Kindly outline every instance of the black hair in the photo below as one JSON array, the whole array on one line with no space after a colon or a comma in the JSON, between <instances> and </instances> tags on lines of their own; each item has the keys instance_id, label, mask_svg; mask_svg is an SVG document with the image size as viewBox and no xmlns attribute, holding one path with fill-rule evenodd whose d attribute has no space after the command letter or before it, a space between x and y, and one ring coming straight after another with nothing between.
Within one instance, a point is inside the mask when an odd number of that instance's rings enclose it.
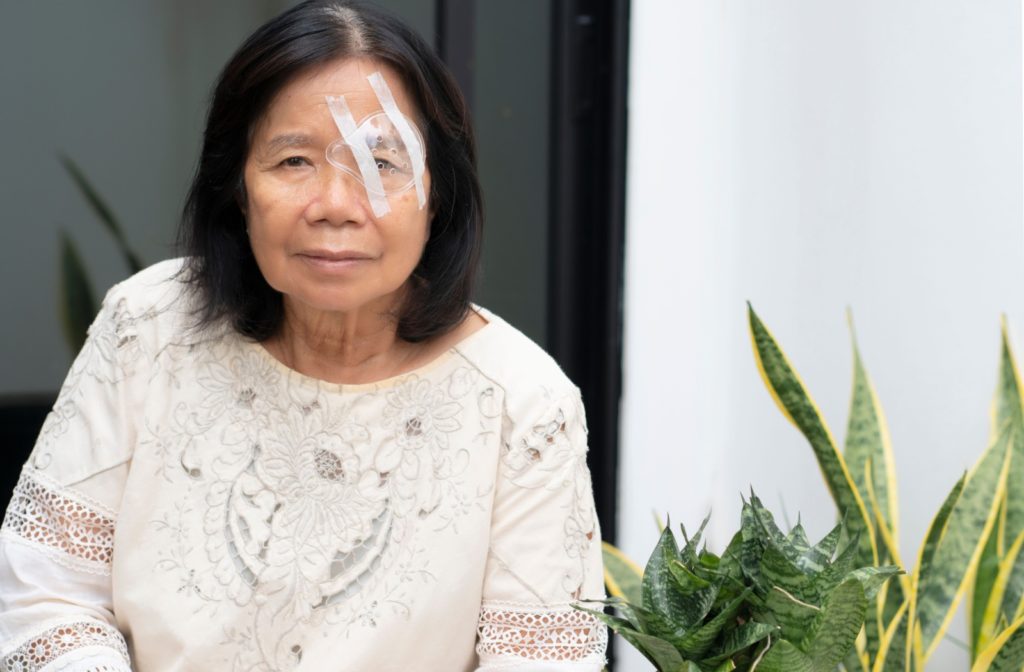
<instances>
[{"instance_id":1,"label":"black hair","mask_svg":"<svg viewBox=\"0 0 1024 672\"><path fill-rule=\"evenodd\" d=\"M375 6L348 0L307 0L257 28L232 57L219 76L209 108L200 159L184 207L178 242L187 258L184 273L197 299L197 323L205 327L225 319L241 334L262 342L279 332L284 315L282 296L263 279L248 241L244 212L244 169L253 132L278 92L297 76L339 58L364 57L385 63L398 73L422 118L431 183L429 201L433 216L428 240L397 316L399 338L416 343L446 333L460 323L470 308L482 243L483 206L476 168L475 143L467 106L450 72L428 44L403 22Z\"/></svg>"}]
</instances>

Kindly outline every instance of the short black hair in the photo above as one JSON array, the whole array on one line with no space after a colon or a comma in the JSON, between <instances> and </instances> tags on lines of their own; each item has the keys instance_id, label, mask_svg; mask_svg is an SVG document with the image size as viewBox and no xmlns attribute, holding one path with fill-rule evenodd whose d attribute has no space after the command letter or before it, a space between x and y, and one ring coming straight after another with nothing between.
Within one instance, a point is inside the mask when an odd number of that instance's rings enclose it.
<instances>
[{"instance_id":1,"label":"short black hair","mask_svg":"<svg viewBox=\"0 0 1024 672\"><path fill-rule=\"evenodd\" d=\"M226 320L240 333L261 342L279 333L284 315L282 296L265 281L249 245L242 206L245 198L243 176L252 134L278 92L296 77L338 58L365 57L390 65L401 78L422 117L431 185L429 200L433 214L428 242L408 284L407 298L399 310L397 335L407 342L420 342L448 332L460 323L470 308L482 243L483 207L476 166L475 143L467 106L452 75L434 51L414 30L378 7L351 0L307 0L261 26L238 49L219 76L209 108L200 158L184 207L178 242L187 259L183 272L197 299L196 312L199 327Z\"/></svg>"}]
</instances>

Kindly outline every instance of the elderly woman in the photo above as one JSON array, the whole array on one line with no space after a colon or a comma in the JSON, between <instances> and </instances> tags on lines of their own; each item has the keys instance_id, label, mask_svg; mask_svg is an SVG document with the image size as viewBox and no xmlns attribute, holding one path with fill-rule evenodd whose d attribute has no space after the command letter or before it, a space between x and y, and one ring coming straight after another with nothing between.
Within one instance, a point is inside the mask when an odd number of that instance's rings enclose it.
<instances>
[{"instance_id":1,"label":"elderly woman","mask_svg":"<svg viewBox=\"0 0 1024 672\"><path fill-rule=\"evenodd\" d=\"M300 670L323 671L600 670L606 631L573 603L603 596L599 538L586 462L586 427L578 391L544 352L498 316L469 302L481 237L481 210L471 131L462 97L443 65L419 37L392 17L355 3L330 0L303 3L260 28L228 62L213 96L199 165L186 206L183 230L187 258L158 264L111 289L22 473L0 535L0 668L7 670Z\"/></svg>"}]
</instances>

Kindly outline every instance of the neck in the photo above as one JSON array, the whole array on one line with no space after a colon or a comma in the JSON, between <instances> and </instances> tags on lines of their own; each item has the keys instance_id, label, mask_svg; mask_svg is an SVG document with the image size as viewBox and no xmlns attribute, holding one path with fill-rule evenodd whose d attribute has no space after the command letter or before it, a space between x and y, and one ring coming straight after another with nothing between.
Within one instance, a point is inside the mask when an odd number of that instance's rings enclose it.
<instances>
[{"instance_id":1,"label":"neck","mask_svg":"<svg viewBox=\"0 0 1024 672\"><path fill-rule=\"evenodd\" d=\"M280 333L264 344L267 350L287 366L305 375L330 382L355 384L380 380L397 374L415 352L415 346L400 339L397 334L397 320L387 308L369 306L345 313L322 312L297 304L285 297L285 315Z\"/></svg>"}]
</instances>

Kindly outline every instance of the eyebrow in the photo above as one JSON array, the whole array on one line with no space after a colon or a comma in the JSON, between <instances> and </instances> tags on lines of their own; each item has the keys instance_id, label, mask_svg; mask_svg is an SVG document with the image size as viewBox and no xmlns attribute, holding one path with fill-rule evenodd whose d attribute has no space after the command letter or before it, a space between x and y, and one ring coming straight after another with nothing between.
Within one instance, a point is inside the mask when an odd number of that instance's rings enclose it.
<instances>
[{"instance_id":1,"label":"eyebrow","mask_svg":"<svg viewBox=\"0 0 1024 672\"><path fill-rule=\"evenodd\" d=\"M272 154L284 148L293 147L307 147L314 144L310 136L303 134L281 134L276 136L266 143L264 151Z\"/></svg>"}]
</instances>

